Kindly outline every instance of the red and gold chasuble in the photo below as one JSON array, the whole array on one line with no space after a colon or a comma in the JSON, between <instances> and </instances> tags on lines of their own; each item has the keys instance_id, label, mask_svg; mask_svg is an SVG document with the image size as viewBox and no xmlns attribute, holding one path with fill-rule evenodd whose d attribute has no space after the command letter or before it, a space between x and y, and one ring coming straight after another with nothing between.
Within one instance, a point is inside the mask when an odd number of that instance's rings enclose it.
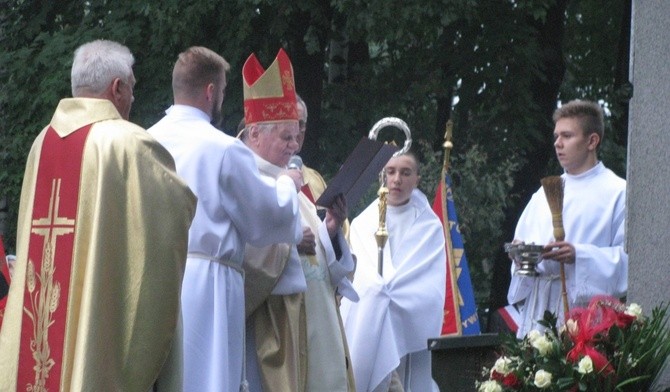
<instances>
[{"instance_id":1,"label":"red and gold chasuble","mask_svg":"<svg viewBox=\"0 0 670 392\"><path fill-rule=\"evenodd\" d=\"M74 242L77 219L77 211L83 150L91 125L87 125L63 138L59 137L53 128L49 128L44 138L35 186L28 254L28 265L26 273L23 318L22 323L27 327L22 329L19 357L17 390L35 391L60 390L61 372Z\"/></svg>"},{"instance_id":2,"label":"red and gold chasuble","mask_svg":"<svg viewBox=\"0 0 670 392\"><path fill-rule=\"evenodd\" d=\"M304 184L301 188L301 191L314 205L316 201L310 189L308 184Z\"/></svg>"}]
</instances>

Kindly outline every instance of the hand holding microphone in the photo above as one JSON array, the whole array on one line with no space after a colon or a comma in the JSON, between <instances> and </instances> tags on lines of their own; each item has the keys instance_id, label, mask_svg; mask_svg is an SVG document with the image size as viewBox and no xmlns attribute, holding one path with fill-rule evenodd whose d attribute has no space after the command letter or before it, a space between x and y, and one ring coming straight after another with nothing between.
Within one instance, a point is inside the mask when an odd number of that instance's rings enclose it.
<instances>
[{"instance_id":1,"label":"hand holding microphone","mask_svg":"<svg viewBox=\"0 0 670 392\"><path fill-rule=\"evenodd\" d=\"M292 169L297 169L301 170L303 165L303 161L299 155L293 155L289 160L287 167L289 170Z\"/></svg>"},{"instance_id":2,"label":"hand holding microphone","mask_svg":"<svg viewBox=\"0 0 670 392\"><path fill-rule=\"evenodd\" d=\"M302 170L303 163L301 157L297 155L293 155L289 160L286 170L282 173L290 177L294 182L296 187L296 191L299 193L303 183Z\"/></svg>"}]
</instances>

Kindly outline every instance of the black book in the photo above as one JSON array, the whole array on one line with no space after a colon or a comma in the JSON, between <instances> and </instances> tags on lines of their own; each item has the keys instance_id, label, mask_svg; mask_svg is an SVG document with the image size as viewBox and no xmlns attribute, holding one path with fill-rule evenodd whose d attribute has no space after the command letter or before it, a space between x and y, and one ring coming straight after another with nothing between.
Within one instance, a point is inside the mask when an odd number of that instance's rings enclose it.
<instances>
[{"instance_id":1,"label":"black book","mask_svg":"<svg viewBox=\"0 0 670 392\"><path fill-rule=\"evenodd\" d=\"M344 194L348 206L352 206L356 205L372 183L379 179L379 174L388 161L399 148L396 146L363 137L341 167L337 173L328 184L326 189L316 202L317 206L328 207L332 205L337 195Z\"/></svg>"}]
</instances>

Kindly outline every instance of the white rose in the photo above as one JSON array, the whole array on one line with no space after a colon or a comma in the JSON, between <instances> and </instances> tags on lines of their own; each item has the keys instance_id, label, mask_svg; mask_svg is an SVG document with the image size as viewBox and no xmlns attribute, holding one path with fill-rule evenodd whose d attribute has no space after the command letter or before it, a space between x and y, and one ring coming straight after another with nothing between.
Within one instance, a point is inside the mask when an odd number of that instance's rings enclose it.
<instances>
[{"instance_id":1,"label":"white rose","mask_svg":"<svg viewBox=\"0 0 670 392\"><path fill-rule=\"evenodd\" d=\"M541 356L545 356L553 351L553 345L550 339L549 339L545 336L541 336L532 341L531 344L532 346L537 349Z\"/></svg>"},{"instance_id":2,"label":"white rose","mask_svg":"<svg viewBox=\"0 0 670 392\"><path fill-rule=\"evenodd\" d=\"M510 364L511 366L512 360L509 358L504 356L497 359L492 369L494 371L503 375L506 375L510 373L512 369L511 368Z\"/></svg>"},{"instance_id":3,"label":"white rose","mask_svg":"<svg viewBox=\"0 0 670 392\"><path fill-rule=\"evenodd\" d=\"M549 387L551 384L552 378L552 374L544 370L538 370L535 374L534 381L534 385L539 388L542 389Z\"/></svg>"},{"instance_id":4,"label":"white rose","mask_svg":"<svg viewBox=\"0 0 670 392\"><path fill-rule=\"evenodd\" d=\"M624 313L635 317L638 318L642 315L642 310L641 306L635 303L631 303L627 308Z\"/></svg>"},{"instance_id":5,"label":"white rose","mask_svg":"<svg viewBox=\"0 0 670 392\"><path fill-rule=\"evenodd\" d=\"M544 336L537 330L531 330L527 335L528 340L532 343L534 341L538 338L542 336Z\"/></svg>"},{"instance_id":6,"label":"white rose","mask_svg":"<svg viewBox=\"0 0 670 392\"><path fill-rule=\"evenodd\" d=\"M585 356L579 361L578 366L578 372L581 374L587 374L593 372L593 363L589 355Z\"/></svg>"},{"instance_id":7,"label":"white rose","mask_svg":"<svg viewBox=\"0 0 670 392\"><path fill-rule=\"evenodd\" d=\"M479 387L478 392L502 392L502 388L498 382L491 380L482 383Z\"/></svg>"}]
</instances>

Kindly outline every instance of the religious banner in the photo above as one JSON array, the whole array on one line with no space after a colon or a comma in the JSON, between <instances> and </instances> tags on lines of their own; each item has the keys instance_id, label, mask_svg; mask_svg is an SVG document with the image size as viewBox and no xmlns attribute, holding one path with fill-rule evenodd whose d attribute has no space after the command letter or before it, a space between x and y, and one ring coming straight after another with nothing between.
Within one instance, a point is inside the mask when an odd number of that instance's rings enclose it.
<instances>
[{"instance_id":1,"label":"religious banner","mask_svg":"<svg viewBox=\"0 0 670 392\"><path fill-rule=\"evenodd\" d=\"M441 336L454 335L458 336L465 335L477 335L481 333L472 284L457 217L451 186L451 177L445 172L438 187L433 204L433 210L442 222L445 236L447 260L447 283Z\"/></svg>"}]
</instances>

